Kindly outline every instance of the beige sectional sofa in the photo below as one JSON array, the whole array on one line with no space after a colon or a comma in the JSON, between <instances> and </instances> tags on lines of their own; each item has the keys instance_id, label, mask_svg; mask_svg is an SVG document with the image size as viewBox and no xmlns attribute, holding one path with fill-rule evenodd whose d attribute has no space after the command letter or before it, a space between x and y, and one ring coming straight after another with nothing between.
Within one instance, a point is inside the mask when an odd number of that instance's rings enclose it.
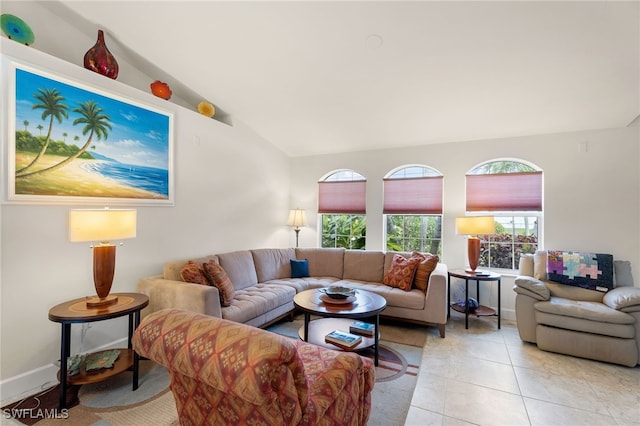
<instances>
[{"instance_id":1,"label":"beige sectional sofa","mask_svg":"<svg viewBox=\"0 0 640 426\"><path fill-rule=\"evenodd\" d=\"M166 308L180 308L262 328L294 312L293 298L296 293L308 289L339 285L374 292L384 297L388 305L381 315L385 317L423 324L438 326L441 337L445 337L445 326L447 319L447 266L439 262L429 277L426 291L414 288L408 291L382 284L384 275L389 269L394 254L410 257L412 253L385 253L380 251L368 251L321 248L300 248L274 249L267 248L224 253L199 258L170 261L166 263L162 274L140 279L136 290L149 296L150 302L143 315ZM227 274L233 286L233 298L229 306L222 306L218 287L183 282L180 272L190 259L198 265L210 261L218 263ZM309 277L291 278L291 259L307 259Z\"/></svg>"},{"instance_id":2,"label":"beige sectional sofa","mask_svg":"<svg viewBox=\"0 0 640 426\"><path fill-rule=\"evenodd\" d=\"M520 274L515 281L517 326L521 340L535 344L543 350L633 367L640 363L640 289L618 281L616 287L606 293L547 281L546 259L544 250L532 255L522 256L520 263Z\"/></svg>"}]
</instances>

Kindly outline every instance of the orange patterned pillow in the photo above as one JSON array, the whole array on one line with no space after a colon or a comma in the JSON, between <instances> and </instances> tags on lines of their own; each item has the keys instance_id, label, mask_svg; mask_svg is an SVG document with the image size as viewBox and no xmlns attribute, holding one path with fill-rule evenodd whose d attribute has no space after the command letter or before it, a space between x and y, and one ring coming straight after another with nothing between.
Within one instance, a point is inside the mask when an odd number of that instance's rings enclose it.
<instances>
[{"instance_id":1,"label":"orange patterned pillow","mask_svg":"<svg viewBox=\"0 0 640 426\"><path fill-rule=\"evenodd\" d=\"M401 255L394 254L391 265L383 279L383 284L399 288L406 291L412 290L411 288L416 270L421 259L418 257L413 257L408 259Z\"/></svg>"},{"instance_id":2,"label":"orange patterned pillow","mask_svg":"<svg viewBox=\"0 0 640 426\"><path fill-rule=\"evenodd\" d=\"M220 296L221 306L227 307L231 305L235 292L233 285L228 275L221 266L214 261L203 263L204 272L207 278L214 286L218 288Z\"/></svg>"},{"instance_id":3,"label":"orange patterned pillow","mask_svg":"<svg viewBox=\"0 0 640 426\"><path fill-rule=\"evenodd\" d=\"M416 257L421 259L416 271L414 280L413 285L414 287L426 292L428 285L429 279L431 274L436 267L439 261L439 257L437 255L433 255L429 253L424 254L416 252L412 253L412 257Z\"/></svg>"},{"instance_id":4,"label":"orange patterned pillow","mask_svg":"<svg viewBox=\"0 0 640 426\"><path fill-rule=\"evenodd\" d=\"M210 285L210 283L205 276L203 269L194 262L190 260L180 271L179 273L182 280L189 283L193 283L203 285Z\"/></svg>"}]
</instances>

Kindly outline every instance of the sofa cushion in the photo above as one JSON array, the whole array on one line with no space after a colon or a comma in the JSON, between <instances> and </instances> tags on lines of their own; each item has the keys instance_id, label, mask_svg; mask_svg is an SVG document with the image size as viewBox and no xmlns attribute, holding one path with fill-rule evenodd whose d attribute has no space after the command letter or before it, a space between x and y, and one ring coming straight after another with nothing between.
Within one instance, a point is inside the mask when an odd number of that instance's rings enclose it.
<instances>
[{"instance_id":1,"label":"sofa cushion","mask_svg":"<svg viewBox=\"0 0 640 426\"><path fill-rule=\"evenodd\" d=\"M568 251L548 250L547 276L547 280L591 290L606 291L613 288L613 256L609 254L589 253Z\"/></svg>"},{"instance_id":2,"label":"sofa cushion","mask_svg":"<svg viewBox=\"0 0 640 426\"><path fill-rule=\"evenodd\" d=\"M290 277L290 259L295 258L295 249L291 248L286 249L259 249L251 250L256 271L257 279L259 283L262 283L270 280Z\"/></svg>"},{"instance_id":3,"label":"sofa cushion","mask_svg":"<svg viewBox=\"0 0 640 426\"><path fill-rule=\"evenodd\" d=\"M295 259L290 259L291 278L300 278L309 277L309 273L308 260L306 259L301 260Z\"/></svg>"},{"instance_id":4,"label":"sofa cushion","mask_svg":"<svg viewBox=\"0 0 640 426\"><path fill-rule=\"evenodd\" d=\"M418 257L407 258L399 254L395 254L392 259L391 267L390 268L385 275L383 279L383 284L399 288L406 291L410 290L412 285L416 270L420 261Z\"/></svg>"},{"instance_id":5,"label":"sofa cushion","mask_svg":"<svg viewBox=\"0 0 640 426\"><path fill-rule=\"evenodd\" d=\"M333 277L342 279L344 270L344 255L346 250L342 248L295 248L296 259L307 259L309 263L309 275L313 277Z\"/></svg>"},{"instance_id":6,"label":"sofa cushion","mask_svg":"<svg viewBox=\"0 0 640 426\"><path fill-rule=\"evenodd\" d=\"M181 269L179 273L182 281L189 283L193 283L203 285L210 285L211 283L207 278L201 265L196 263L193 261L188 261L186 265Z\"/></svg>"},{"instance_id":7,"label":"sofa cushion","mask_svg":"<svg viewBox=\"0 0 640 426\"><path fill-rule=\"evenodd\" d=\"M222 267L213 261L210 261L203 264L204 273L210 283L219 289L221 307L230 306L235 294L234 286L228 275Z\"/></svg>"},{"instance_id":8,"label":"sofa cushion","mask_svg":"<svg viewBox=\"0 0 640 426\"><path fill-rule=\"evenodd\" d=\"M232 301L231 305L222 309L222 318L237 322L244 323L286 304L291 304L296 292L293 287L282 285L275 283L262 283L239 290L236 290L234 299Z\"/></svg>"},{"instance_id":9,"label":"sofa cushion","mask_svg":"<svg viewBox=\"0 0 640 426\"><path fill-rule=\"evenodd\" d=\"M428 285L429 279L431 274L435 269L439 261L439 257L430 253L424 253L424 254L415 252L422 256L420 262L417 267L414 279L413 286L414 287L422 291L426 292Z\"/></svg>"},{"instance_id":10,"label":"sofa cushion","mask_svg":"<svg viewBox=\"0 0 640 426\"><path fill-rule=\"evenodd\" d=\"M258 284L258 280L252 254L249 250L239 251L226 253L217 255L220 264L229 276L236 290L241 289Z\"/></svg>"},{"instance_id":11,"label":"sofa cushion","mask_svg":"<svg viewBox=\"0 0 640 426\"><path fill-rule=\"evenodd\" d=\"M415 289L408 291L401 290L400 288L383 285L379 283L353 280L339 280L334 285L342 286L356 289L369 291L384 297L387 303L387 307L398 307L410 309L420 310L424 309L426 301L425 295L421 290ZM383 310L382 315L385 315Z\"/></svg>"},{"instance_id":12,"label":"sofa cushion","mask_svg":"<svg viewBox=\"0 0 640 426\"><path fill-rule=\"evenodd\" d=\"M380 251L347 250L344 255L344 271L343 278L356 280L376 282L381 283L383 278L384 260L385 254Z\"/></svg>"}]
</instances>

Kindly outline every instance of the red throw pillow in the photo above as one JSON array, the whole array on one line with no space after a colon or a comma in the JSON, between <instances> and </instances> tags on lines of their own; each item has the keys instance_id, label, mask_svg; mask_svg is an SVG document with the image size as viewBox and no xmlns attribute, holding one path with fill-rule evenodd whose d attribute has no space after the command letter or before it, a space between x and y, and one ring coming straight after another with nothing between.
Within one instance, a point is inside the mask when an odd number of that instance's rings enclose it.
<instances>
[{"instance_id":1,"label":"red throw pillow","mask_svg":"<svg viewBox=\"0 0 640 426\"><path fill-rule=\"evenodd\" d=\"M406 291L412 290L411 288L416 270L421 259L417 257L408 258L408 259L401 255L394 254L391 265L383 279L383 284L399 288Z\"/></svg>"},{"instance_id":2,"label":"red throw pillow","mask_svg":"<svg viewBox=\"0 0 640 426\"><path fill-rule=\"evenodd\" d=\"M218 264L214 261L210 261L203 264L204 272L206 276L214 286L218 288L220 296L221 307L222 306L226 307L231 305L235 292L233 284L225 270Z\"/></svg>"},{"instance_id":3,"label":"red throw pillow","mask_svg":"<svg viewBox=\"0 0 640 426\"><path fill-rule=\"evenodd\" d=\"M421 259L416 271L413 284L414 287L426 292L428 285L429 279L431 274L436 267L439 261L439 256L428 253L424 254L415 252L411 256L417 257Z\"/></svg>"},{"instance_id":4,"label":"red throw pillow","mask_svg":"<svg viewBox=\"0 0 640 426\"><path fill-rule=\"evenodd\" d=\"M199 265L194 262L190 260L180 271L179 274L183 281L202 285L210 285L210 284L205 275L203 269Z\"/></svg>"}]
</instances>

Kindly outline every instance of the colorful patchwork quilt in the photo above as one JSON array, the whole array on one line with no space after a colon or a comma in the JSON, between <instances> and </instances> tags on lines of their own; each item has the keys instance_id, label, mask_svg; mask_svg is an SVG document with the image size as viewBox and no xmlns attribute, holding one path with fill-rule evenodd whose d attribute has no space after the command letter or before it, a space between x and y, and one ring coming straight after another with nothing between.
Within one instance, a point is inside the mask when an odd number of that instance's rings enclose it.
<instances>
[{"instance_id":1,"label":"colorful patchwork quilt","mask_svg":"<svg viewBox=\"0 0 640 426\"><path fill-rule=\"evenodd\" d=\"M563 284L575 286L587 289L601 291L605 292L613 288L613 256L609 254L601 254L565 251L548 250L547 261L547 266L548 280Z\"/></svg>"}]
</instances>

